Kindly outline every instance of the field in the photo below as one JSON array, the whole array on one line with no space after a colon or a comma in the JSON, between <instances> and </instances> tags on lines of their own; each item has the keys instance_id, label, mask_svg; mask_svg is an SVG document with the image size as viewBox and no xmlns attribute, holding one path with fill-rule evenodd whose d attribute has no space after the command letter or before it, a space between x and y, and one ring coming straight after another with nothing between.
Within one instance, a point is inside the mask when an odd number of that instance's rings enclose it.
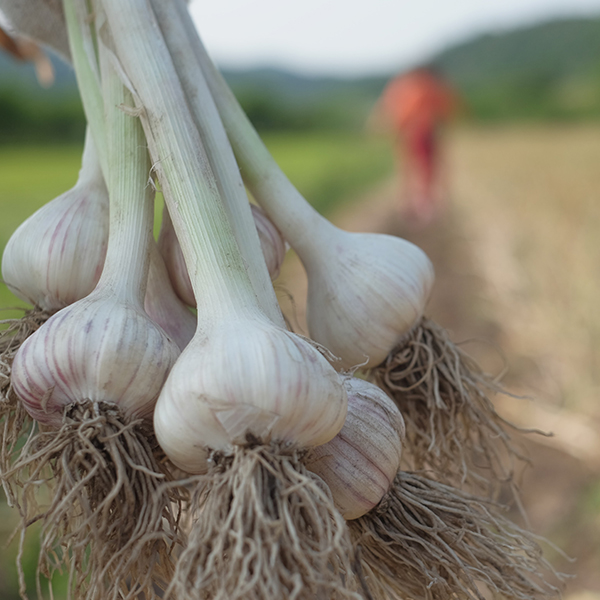
<instances>
[{"instance_id":1,"label":"field","mask_svg":"<svg viewBox=\"0 0 600 600\"><path fill-rule=\"evenodd\" d=\"M448 133L447 171L453 195L444 215L429 228L415 231L402 222L397 181L392 175L391 153L385 140L364 140L358 137L278 136L267 141L286 172L302 191L336 222L353 230L370 230L403 235L422 246L432 258L438 277L428 313L450 329L455 340L471 340L466 347L491 371L498 372L507 364L506 387L528 399L498 398L499 410L519 425L554 432L554 437L526 435L523 443L535 466L523 475L522 495L532 527L577 560L572 564L550 547L546 551L560 569L578 577L568 581L565 596L574 600L600 599L600 332L600 280L598 273L600 262L600 127L596 126L478 129L464 127ZM1 193L0 248L17 225L38 206L73 184L79 165L78 148L14 149L0 149ZM298 327L303 327L302 291L306 282L292 252L278 284L284 306ZM13 562L16 550L14 541L6 550L0 550L0 597L4 600L17 598ZM0 538L6 538L14 520L6 507L0 504ZM1 290L0 305L15 305L13 297ZM296 300L293 310L284 291L291 291ZM36 554L32 547L28 553L30 563Z\"/></svg>"}]
</instances>

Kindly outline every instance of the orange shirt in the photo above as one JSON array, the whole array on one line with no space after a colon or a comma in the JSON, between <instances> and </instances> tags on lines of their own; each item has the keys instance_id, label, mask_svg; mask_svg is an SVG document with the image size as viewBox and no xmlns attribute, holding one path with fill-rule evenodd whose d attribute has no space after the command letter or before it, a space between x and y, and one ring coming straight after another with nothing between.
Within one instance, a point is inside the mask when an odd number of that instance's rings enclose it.
<instances>
[{"instance_id":1,"label":"orange shirt","mask_svg":"<svg viewBox=\"0 0 600 600\"><path fill-rule=\"evenodd\" d=\"M456 108L456 95L446 84L427 71L418 70L399 77L391 81L384 90L381 101L383 110L390 119L395 129L405 132L423 131L432 129L439 123L451 117Z\"/></svg>"}]
</instances>

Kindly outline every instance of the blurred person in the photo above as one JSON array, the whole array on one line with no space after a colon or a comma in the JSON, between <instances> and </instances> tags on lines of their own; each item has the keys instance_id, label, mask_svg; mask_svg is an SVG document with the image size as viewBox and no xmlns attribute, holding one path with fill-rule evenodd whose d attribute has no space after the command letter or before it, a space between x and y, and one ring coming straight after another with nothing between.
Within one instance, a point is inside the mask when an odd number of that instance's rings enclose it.
<instances>
[{"instance_id":1,"label":"blurred person","mask_svg":"<svg viewBox=\"0 0 600 600\"><path fill-rule=\"evenodd\" d=\"M439 134L440 126L451 119L456 112L459 103L457 93L430 67L418 67L391 80L384 90L371 118L371 125L384 123L394 133L398 158L403 175L403 192L404 206L403 210L405 217L415 224L426 225L439 216L443 208L447 194L441 173L441 156Z\"/></svg>"}]
</instances>

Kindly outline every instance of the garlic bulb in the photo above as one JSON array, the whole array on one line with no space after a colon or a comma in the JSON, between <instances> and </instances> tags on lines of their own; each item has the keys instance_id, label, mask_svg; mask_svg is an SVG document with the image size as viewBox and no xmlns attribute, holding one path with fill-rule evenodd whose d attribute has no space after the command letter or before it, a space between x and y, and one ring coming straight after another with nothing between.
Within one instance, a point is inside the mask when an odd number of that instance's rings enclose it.
<instances>
[{"instance_id":1,"label":"garlic bulb","mask_svg":"<svg viewBox=\"0 0 600 600\"><path fill-rule=\"evenodd\" d=\"M182 251L179 243L166 205L163 209L162 221L158 241L158 248L166 267L171 284L177 296L188 306L196 307L196 301Z\"/></svg>"},{"instance_id":2,"label":"garlic bulb","mask_svg":"<svg viewBox=\"0 0 600 600\"><path fill-rule=\"evenodd\" d=\"M363 380L352 377L346 380L345 385L348 396L348 413L343 427L336 437L327 443L313 449L307 462L307 468L321 477L330 489L337 507L346 520L356 519L373 509L387 493L392 485L399 469L405 429L402 417L393 401L378 387Z\"/></svg>"},{"instance_id":3,"label":"garlic bulb","mask_svg":"<svg viewBox=\"0 0 600 600\"><path fill-rule=\"evenodd\" d=\"M300 252L308 277L307 321L311 337L341 359L338 368L347 369L360 365L366 368L380 364L408 331L420 321L433 285L434 275L432 265L424 252L410 242L396 237L379 234L351 233L335 228L328 223L315 232L313 245Z\"/></svg>"},{"instance_id":4,"label":"garlic bulb","mask_svg":"<svg viewBox=\"0 0 600 600\"><path fill-rule=\"evenodd\" d=\"M263 209L256 205L251 204L251 209L255 224L259 237L260 244L271 280L274 281L279 275L287 250L287 245L280 232L267 215Z\"/></svg>"},{"instance_id":5,"label":"garlic bulb","mask_svg":"<svg viewBox=\"0 0 600 600\"><path fill-rule=\"evenodd\" d=\"M189 306L196 306L196 302L190 279L179 243L173 227L171 219L165 206L163 213L163 218L158 241L160 252L166 264L172 285L178 297ZM272 281L278 277L287 250L285 242L280 233L261 208L255 205L250 205L252 214L257 231L263 256Z\"/></svg>"},{"instance_id":6,"label":"garlic bulb","mask_svg":"<svg viewBox=\"0 0 600 600\"><path fill-rule=\"evenodd\" d=\"M2 258L2 276L8 288L21 299L43 310L56 311L84 297L92 291L100 278L106 254L108 235L108 193L101 173L92 138L87 131L81 170L76 185L71 189L44 206L22 223L9 240Z\"/></svg>"},{"instance_id":7,"label":"garlic bulb","mask_svg":"<svg viewBox=\"0 0 600 600\"><path fill-rule=\"evenodd\" d=\"M41 423L57 427L63 422L65 406L86 401L117 405L126 418L149 418L163 383L180 350L161 328L153 323L144 311L143 304L146 292L152 240L153 190L146 184L150 169L141 124L116 108L128 98L119 80L111 76L106 83L109 100L106 107L108 127L107 140L112 153L108 156L110 196L110 236L101 277L92 293L55 314L23 343L15 357L12 368L12 385L29 413ZM88 144L86 157L95 168L93 181L99 184L102 180L96 160Z\"/></svg>"},{"instance_id":8,"label":"garlic bulb","mask_svg":"<svg viewBox=\"0 0 600 600\"><path fill-rule=\"evenodd\" d=\"M127 418L151 418L153 407L162 386L179 353L177 348L159 327L153 324L140 306L134 303L126 304L102 289L58 312L24 342L14 360L12 370L12 385L30 415L41 423L57 427L62 423L64 406L85 400L117 404Z\"/></svg>"},{"instance_id":9,"label":"garlic bulb","mask_svg":"<svg viewBox=\"0 0 600 600\"><path fill-rule=\"evenodd\" d=\"M153 220L153 189L147 183L151 168L140 120L131 116L133 100L115 71L101 36L97 41L103 93L92 110L85 100L86 112L105 133L106 143L99 146L110 195L110 233L104 268L96 288L86 297L58 311L22 344L13 361L12 386L30 415L44 425L27 441L11 472L22 490L23 528L33 516L43 522L38 569L49 577L64 565L69 572L69 586L84 600L124 597L124 581L131 582L131 594L157 599L156 582L163 583L172 569L170 551L178 543L177 497L162 485L168 475L157 460L149 426L154 404L169 371L179 354L178 346L143 311L148 276ZM50 467L54 478L47 506L36 506L34 490L47 484L46 479L31 476ZM70 28L82 33L74 17L75 0L64 1ZM88 19L84 19L83 31L90 35Z\"/></svg>"},{"instance_id":10,"label":"garlic bulb","mask_svg":"<svg viewBox=\"0 0 600 600\"><path fill-rule=\"evenodd\" d=\"M214 326L200 322L198 333L182 353L163 388L155 409L154 424L157 440L175 465L190 473L202 473L207 471L207 457L210 450L232 451L234 444L243 444L248 433L267 444L272 440L288 442L299 448L310 447L328 442L339 431L346 416L346 394L338 376L321 354L304 339L276 327L266 319L258 316L248 319L231 317Z\"/></svg>"},{"instance_id":11,"label":"garlic bulb","mask_svg":"<svg viewBox=\"0 0 600 600\"><path fill-rule=\"evenodd\" d=\"M118 0L102 0L120 64L135 90L152 158L198 302L198 327L195 335L174 366L159 397L154 414L155 435L169 458L183 470L209 474L197 480L191 512L193 520L185 549L181 553L166 596L181 598L227 598L231 600L329 597L333 600L356 598L350 591L354 581L351 565L353 555L348 531L322 481L308 472L300 460L308 445L331 440L343 424L347 403L346 393L334 369L311 343L279 327L254 286L232 226L221 192L166 45L156 39L160 25L145 1L123 3ZM289 566L302 562L303 569L291 578ZM146 69L139 69L139 56L144 56ZM158 2L152 3L153 10L169 4ZM256 549L249 561L248 547Z\"/></svg>"},{"instance_id":12,"label":"garlic bulb","mask_svg":"<svg viewBox=\"0 0 600 600\"><path fill-rule=\"evenodd\" d=\"M185 348L194 335L196 328L196 317L179 298L172 287L166 267L156 245L152 242L150 267L148 277L148 285L144 302L144 308L149 317L165 331L181 350Z\"/></svg>"}]
</instances>

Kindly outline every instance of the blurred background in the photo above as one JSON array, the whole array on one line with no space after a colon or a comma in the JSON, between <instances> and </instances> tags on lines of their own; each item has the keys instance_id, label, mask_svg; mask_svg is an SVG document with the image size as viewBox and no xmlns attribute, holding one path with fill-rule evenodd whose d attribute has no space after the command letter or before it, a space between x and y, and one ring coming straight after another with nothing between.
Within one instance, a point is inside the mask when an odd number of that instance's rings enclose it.
<instances>
[{"instance_id":1,"label":"blurred background","mask_svg":"<svg viewBox=\"0 0 600 600\"><path fill-rule=\"evenodd\" d=\"M318 210L346 229L402 235L422 247L433 261L438 276L428 312L492 372L505 371L506 388L523 398L498 397L498 411L520 426L541 428L554 436L520 435L532 465L521 476L522 499L533 530L563 550L569 561L550 544L544 547L557 568L571 575L563 593L568 600L600 600L600 122L600 0L508 0L504 2L423 0L418 3L384 0L307 0L298 7L272 0L230 0L212 3L193 1L190 7L208 48L284 171ZM32 63L0 51L0 251L16 227L38 207L74 185L79 167L85 123L72 70L51 54ZM420 136L412 137L406 125L408 110L394 112L390 81L422 65L447 92L447 109L430 109ZM18 519L2 498L0 502L0 600L19 598L15 562L17 542L9 539ZM277 284L283 306L297 329L305 332L304 311L305 277L292 251ZM35 535L23 553L29 586L36 557ZM21 305L2 284L0 307ZM0 16L0 23L10 34L10 24ZM58 582L56 598L65 590Z\"/></svg>"}]
</instances>

